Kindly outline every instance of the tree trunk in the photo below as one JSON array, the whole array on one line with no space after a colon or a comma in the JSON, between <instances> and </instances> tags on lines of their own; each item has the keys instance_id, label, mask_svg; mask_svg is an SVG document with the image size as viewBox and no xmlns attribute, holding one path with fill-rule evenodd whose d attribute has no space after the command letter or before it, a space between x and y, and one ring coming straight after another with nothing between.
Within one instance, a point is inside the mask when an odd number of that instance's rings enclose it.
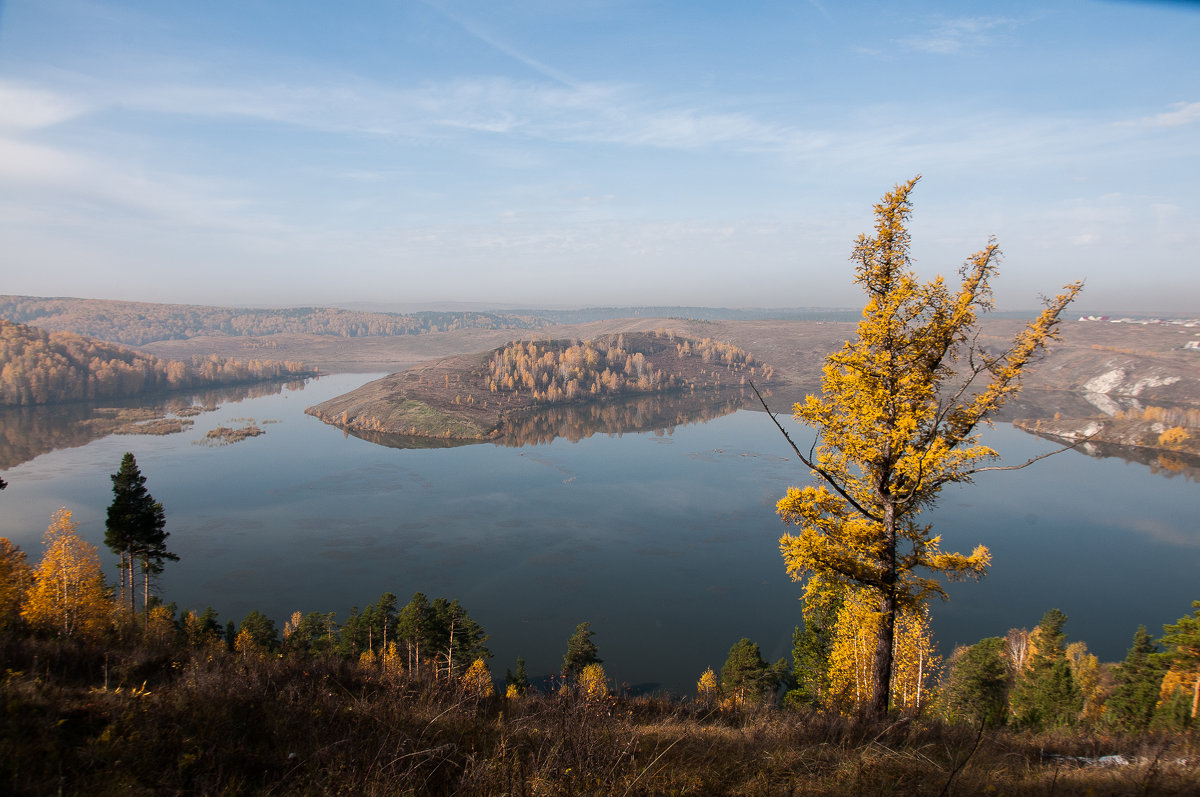
<instances>
[{"instance_id":1,"label":"tree trunk","mask_svg":"<svg viewBox=\"0 0 1200 797\"><path fill-rule=\"evenodd\" d=\"M882 566L882 579L884 586L880 600L880 622L873 664L872 683L872 700L869 713L874 717L881 718L887 715L890 704L890 692L893 663L895 631L897 608L895 591L896 571L896 554L895 505L885 500L883 518L885 545Z\"/></svg>"},{"instance_id":2,"label":"tree trunk","mask_svg":"<svg viewBox=\"0 0 1200 797\"><path fill-rule=\"evenodd\" d=\"M1193 689L1192 720L1194 724L1200 709L1200 671L1197 671L1196 679Z\"/></svg>"},{"instance_id":3,"label":"tree trunk","mask_svg":"<svg viewBox=\"0 0 1200 797\"><path fill-rule=\"evenodd\" d=\"M893 660L896 612L896 602L894 594L885 594L880 601L881 620L873 659L871 715L878 718L886 716L890 705L890 691Z\"/></svg>"}]
</instances>

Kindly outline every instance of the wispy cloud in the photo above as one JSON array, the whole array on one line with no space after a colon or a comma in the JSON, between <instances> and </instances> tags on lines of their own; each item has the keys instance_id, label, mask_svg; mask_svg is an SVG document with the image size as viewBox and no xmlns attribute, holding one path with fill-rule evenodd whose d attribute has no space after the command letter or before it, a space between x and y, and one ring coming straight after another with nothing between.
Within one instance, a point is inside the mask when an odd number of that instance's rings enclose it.
<instances>
[{"instance_id":1,"label":"wispy cloud","mask_svg":"<svg viewBox=\"0 0 1200 797\"><path fill-rule=\"evenodd\" d=\"M444 8L438 3L428 0L421 0L422 3L454 23L471 36L542 75L566 86L574 87L577 83L572 77L530 56L468 18Z\"/></svg>"},{"instance_id":2,"label":"wispy cloud","mask_svg":"<svg viewBox=\"0 0 1200 797\"><path fill-rule=\"evenodd\" d=\"M1121 126L1162 127L1178 127L1192 124L1200 121L1200 102L1179 102L1171 105L1172 110L1136 120L1120 122L1116 123Z\"/></svg>"},{"instance_id":3,"label":"wispy cloud","mask_svg":"<svg viewBox=\"0 0 1200 797\"><path fill-rule=\"evenodd\" d=\"M0 131L31 131L50 127L81 115L89 110L90 104L82 99L6 81L0 81Z\"/></svg>"},{"instance_id":4,"label":"wispy cloud","mask_svg":"<svg viewBox=\"0 0 1200 797\"><path fill-rule=\"evenodd\" d=\"M1009 18L993 17L975 17L973 18L959 18L940 21L929 30L923 33L902 39L901 43L913 49L933 54L944 55L955 55L963 52L977 50L994 43L1000 35L1018 25L1018 21Z\"/></svg>"}]
</instances>

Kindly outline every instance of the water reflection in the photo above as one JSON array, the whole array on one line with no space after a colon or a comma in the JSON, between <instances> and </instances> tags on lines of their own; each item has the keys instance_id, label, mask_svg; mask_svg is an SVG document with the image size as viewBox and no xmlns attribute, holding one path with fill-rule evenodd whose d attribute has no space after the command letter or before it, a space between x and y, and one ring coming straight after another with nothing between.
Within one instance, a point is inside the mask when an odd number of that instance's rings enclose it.
<instances>
[{"instance_id":1,"label":"water reflection","mask_svg":"<svg viewBox=\"0 0 1200 797\"><path fill-rule=\"evenodd\" d=\"M120 402L82 403L7 408L0 410L0 470L7 470L54 450L84 446L91 442L130 428L132 424L170 416L180 417L199 414L191 408L211 411L226 403L279 394L286 390L303 390L304 380L225 387L203 391L180 393Z\"/></svg>"},{"instance_id":2,"label":"water reflection","mask_svg":"<svg viewBox=\"0 0 1200 797\"><path fill-rule=\"evenodd\" d=\"M1148 467L1151 473L1168 478L1182 477L1187 481L1200 483L1200 458L1185 452L1166 452L1158 449L1099 442L1085 442L1076 447L1075 450L1088 456L1101 459L1112 458ZM1058 437L1023 428L1025 432L1061 445L1063 441Z\"/></svg>"},{"instance_id":3,"label":"water reflection","mask_svg":"<svg viewBox=\"0 0 1200 797\"><path fill-rule=\"evenodd\" d=\"M621 400L562 405L549 405L532 411L506 416L501 420L499 435L485 440L454 440L343 428L344 433L377 444L393 448L408 449L448 448L485 443L514 447L534 446L549 443L560 438L574 443L600 433L608 435L645 432L668 433L680 426L705 422L722 417L750 405L753 395L747 388L682 394L654 394Z\"/></svg>"}]
</instances>

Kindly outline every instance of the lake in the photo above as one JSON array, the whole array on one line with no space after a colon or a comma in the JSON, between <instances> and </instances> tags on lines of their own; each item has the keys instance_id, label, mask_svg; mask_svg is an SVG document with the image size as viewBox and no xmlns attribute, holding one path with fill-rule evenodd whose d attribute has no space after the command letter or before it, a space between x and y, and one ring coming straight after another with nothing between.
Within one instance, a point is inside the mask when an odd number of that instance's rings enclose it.
<instances>
[{"instance_id":1,"label":"lake","mask_svg":"<svg viewBox=\"0 0 1200 797\"><path fill-rule=\"evenodd\" d=\"M224 622L260 609L281 625L293 611L336 611L339 619L390 590L405 604L413 592L458 599L489 633L493 673L500 676L523 655L532 676L556 672L575 624L589 620L609 677L633 687L690 692L704 667L720 668L731 645L744 636L756 641L769 661L789 654L792 629L799 619L798 586L787 579L776 542L784 529L773 509L789 484L805 484L809 476L764 413L739 410L715 419L646 432L608 434L516 447L484 444L435 449L395 449L350 436L303 413L304 408L352 389L379 375L335 375L270 394L230 401L197 417L193 430L170 436L109 436L89 441L67 431L80 426L79 410L42 410L0 414L7 451L28 451L28 462L4 464L9 488L0 494L0 531L38 560L49 516L62 505L71 509L84 537L101 547L110 579L117 571L102 543L112 475L126 450L135 454L150 491L166 507L170 549L181 557L161 577L161 594L183 608L215 607ZM1071 451L1020 471L980 474L976 484L948 488L930 518L951 551L987 544L994 557L985 580L949 585L950 602L933 605L935 634L943 651L1018 627L1032 628L1049 607L1067 612L1069 640L1083 639L1102 660L1122 659L1139 622L1154 634L1187 612L1200 594L1200 490L1195 471L1152 471L1148 466ZM1012 463L1055 446L1000 423L985 438ZM210 428L241 425L246 417L265 422L266 435L219 448L196 444ZM17 440L21 428L39 430L45 440L32 444Z\"/></svg>"}]
</instances>

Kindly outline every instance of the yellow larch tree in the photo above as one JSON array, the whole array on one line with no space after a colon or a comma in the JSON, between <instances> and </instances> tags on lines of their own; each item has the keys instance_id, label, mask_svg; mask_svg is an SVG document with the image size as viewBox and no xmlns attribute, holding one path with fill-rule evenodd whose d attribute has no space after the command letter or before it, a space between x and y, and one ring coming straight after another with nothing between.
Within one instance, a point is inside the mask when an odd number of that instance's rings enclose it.
<instances>
[{"instance_id":1,"label":"yellow larch tree","mask_svg":"<svg viewBox=\"0 0 1200 797\"><path fill-rule=\"evenodd\" d=\"M793 406L793 417L816 431L807 452L796 444L772 413L774 421L802 462L819 478L817 486L791 487L776 507L782 519L800 530L782 535L779 545L791 578L841 588L853 584L868 589L881 615L872 655L870 712L880 717L889 710L896 620L902 607L917 607L934 595L945 597L941 579L978 578L985 573L991 554L981 545L968 555L945 551L929 525L918 522L920 513L932 506L940 489L948 483L968 482L996 452L980 443L976 429L1019 390L1022 371L1055 336L1061 314L1083 286L1073 282L999 352L986 349L976 340L978 315L992 307L990 281L997 269L1001 251L993 240L960 268L960 286L952 291L941 276L922 284L910 266L909 197L919 177L893 188L875 208L875 235L858 237L851 259L856 265L855 281L868 296L855 338L826 358L820 395L810 395Z\"/></svg>"},{"instance_id":2,"label":"yellow larch tree","mask_svg":"<svg viewBox=\"0 0 1200 797\"><path fill-rule=\"evenodd\" d=\"M34 573L34 581L23 604L22 614L31 625L67 637L94 637L102 633L110 624L114 608L111 597L104 583L96 547L83 540L77 533L77 526L67 508L62 508L55 513L44 536L45 552Z\"/></svg>"}]
</instances>

